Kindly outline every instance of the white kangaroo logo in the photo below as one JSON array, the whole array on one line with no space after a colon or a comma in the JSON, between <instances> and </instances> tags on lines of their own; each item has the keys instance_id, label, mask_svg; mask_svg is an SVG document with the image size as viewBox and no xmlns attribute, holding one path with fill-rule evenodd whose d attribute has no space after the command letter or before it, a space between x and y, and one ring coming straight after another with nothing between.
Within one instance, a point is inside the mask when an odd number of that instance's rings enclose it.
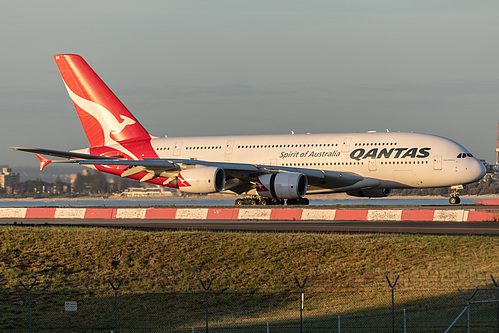
<instances>
[{"instance_id":1,"label":"white kangaroo logo","mask_svg":"<svg viewBox=\"0 0 499 333\"><path fill-rule=\"evenodd\" d=\"M116 130L112 130L110 133L114 135L116 135L120 133L126 126L135 124L136 122L128 117L121 115L120 114L120 118L124 119L122 120L124 121L120 123L116 123L118 124L118 129Z\"/></svg>"},{"instance_id":2,"label":"white kangaroo logo","mask_svg":"<svg viewBox=\"0 0 499 333\"><path fill-rule=\"evenodd\" d=\"M119 145L119 143L112 138L111 135L117 135L127 126L135 124L136 121L126 116L120 115L120 118L124 121L119 122L113 114L106 108L94 102L85 99L72 92L66 84L66 88L73 102L80 108L94 117L100 124L104 132L105 146L114 145ZM125 148L120 145L120 150L135 159L137 159L137 157Z\"/></svg>"}]
</instances>

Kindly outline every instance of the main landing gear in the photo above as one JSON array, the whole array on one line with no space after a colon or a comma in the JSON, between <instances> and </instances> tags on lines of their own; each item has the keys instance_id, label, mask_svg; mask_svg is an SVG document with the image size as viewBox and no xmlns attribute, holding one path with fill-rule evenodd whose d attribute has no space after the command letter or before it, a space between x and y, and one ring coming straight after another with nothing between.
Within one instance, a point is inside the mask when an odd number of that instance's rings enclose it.
<instances>
[{"instance_id":1,"label":"main landing gear","mask_svg":"<svg viewBox=\"0 0 499 333\"><path fill-rule=\"evenodd\" d=\"M285 205L285 199L275 198L268 198L257 196L250 196L252 197L239 198L235 200L235 206L254 206L275 205ZM287 199L287 205L309 205L309 200L306 198L299 198L295 199Z\"/></svg>"},{"instance_id":2,"label":"main landing gear","mask_svg":"<svg viewBox=\"0 0 499 333\"><path fill-rule=\"evenodd\" d=\"M458 185L456 186L452 186L451 188L451 192L449 200L449 203L453 205L456 205L460 203L459 192L459 190L464 189L464 186L462 185Z\"/></svg>"}]
</instances>

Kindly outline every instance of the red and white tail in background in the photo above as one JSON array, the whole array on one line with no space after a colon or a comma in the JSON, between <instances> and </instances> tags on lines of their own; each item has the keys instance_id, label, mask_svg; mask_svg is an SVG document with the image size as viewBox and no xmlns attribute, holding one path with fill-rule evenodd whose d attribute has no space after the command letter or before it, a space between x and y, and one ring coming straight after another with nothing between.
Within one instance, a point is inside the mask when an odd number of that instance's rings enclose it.
<instances>
[{"instance_id":1,"label":"red and white tail in background","mask_svg":"<svg viewBox=\"0 0 499 333\"><path fill-rule=\"evenodd\" d=\"M149 134L85 61L81 56L72 54L63 54L59 55L54 55L55 60L63 80L77 113L85 132L91 147L113 146L117 145L121 146L127 143L152 139Z\"/></svg>"}]
</instances>

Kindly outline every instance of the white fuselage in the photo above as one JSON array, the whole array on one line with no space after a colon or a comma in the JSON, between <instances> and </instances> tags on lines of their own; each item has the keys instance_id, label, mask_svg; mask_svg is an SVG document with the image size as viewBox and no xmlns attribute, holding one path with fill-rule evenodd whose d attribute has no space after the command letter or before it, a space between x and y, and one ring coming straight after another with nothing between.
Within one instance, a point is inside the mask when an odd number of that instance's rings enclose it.
<instances>
[{"instance_id":1,"label":"white fuselage","mask_svg":"<svg viewBox=\"0 0 499 333\"><path fill-rule=\"evenodd\" d=\"M480 180L486 172L482 163L471 155L463 146L451 140L438 136L426 134L393 132L381 133L367 133L278 135L233 136L153 138L152 145L159 158L194 159L217 162L242 163L323 170L354 173L366 178L352 188L408 188L439 187L466 184ZM319 192L321 188L329 192L349 190L344 188L330 188L327 183L315 189Z\"/></svg>"}]
</instances>

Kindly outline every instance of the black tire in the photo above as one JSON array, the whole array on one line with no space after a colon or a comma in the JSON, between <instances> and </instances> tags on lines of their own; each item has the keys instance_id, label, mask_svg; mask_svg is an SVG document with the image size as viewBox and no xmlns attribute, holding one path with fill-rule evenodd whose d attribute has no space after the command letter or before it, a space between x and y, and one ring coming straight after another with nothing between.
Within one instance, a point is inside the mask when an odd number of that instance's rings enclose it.
<instances>
[{"instance_id":1,"label":"black tire","mask_svg":"<svg viewBox=\"0 0 499 333\"><path fill-rule=\"evenodd\" d=\"M301 204L299 205L309 205L309 203L310 203L308 198L301 198L299 203Z\"/></svg>"},{"instance_id":2,"label":"black tire","mask_svg":"<svg viewBox=\"0 0 499 333\"><path fill-rule=\"evenodd\" d=\"M274 205L284 205L285 203L284 199L274 198L272 199L271 200L271 204Z\"/></svg>"},{"instance_id":3,"label":"black tire","mask_svg":"<svg viewBox=\"0 0 499 333\"><path fill-rule=\"evenodd\" d=\"M245 200L241 198L239 198L235 200L235 205L237 206L241 206L245 205Z\"/></svg>"},{"instance_id":4,"label":"black tire","mask_svg":"<svg viewBox=\"0 0 499 333\"><path fill-rule=\"evenodd\" d=\"M455 205L460 203L460 198L456 196L455 197L451 197L449 198L449 202L451 205Z\"/></svg>"}]
</instances>

